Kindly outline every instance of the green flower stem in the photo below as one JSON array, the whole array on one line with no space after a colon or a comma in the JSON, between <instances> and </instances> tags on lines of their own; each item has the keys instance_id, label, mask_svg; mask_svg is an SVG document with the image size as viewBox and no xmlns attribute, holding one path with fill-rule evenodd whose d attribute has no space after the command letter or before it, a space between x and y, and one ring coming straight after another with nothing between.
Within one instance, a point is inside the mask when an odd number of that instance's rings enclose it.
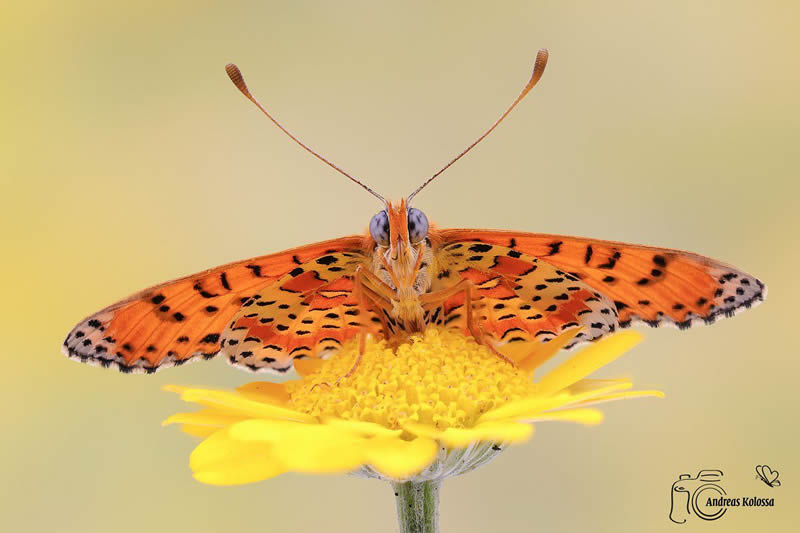
<instances>
[{"instance_id":1,"label":"green flower stem","mask_svg":"<svg viewBox=\"0 0 800 533\"><path fill-rule=\"evenodd\" d=\"M439 492L441 485L441 480L414 482L392 482L396 502L398 518L401 533L439 533Z\"/></svg>"}]
</instances>

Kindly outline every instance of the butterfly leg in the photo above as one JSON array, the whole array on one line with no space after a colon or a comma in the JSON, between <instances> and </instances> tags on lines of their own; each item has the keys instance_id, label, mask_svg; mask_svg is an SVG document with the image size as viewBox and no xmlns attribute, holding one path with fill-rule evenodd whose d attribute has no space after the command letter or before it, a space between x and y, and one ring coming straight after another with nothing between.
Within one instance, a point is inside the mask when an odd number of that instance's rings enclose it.
<instances>
[{"instance_id":1,"label":"butterfly leg","mask_svg":"<svg viewBox=\"0 0 800 533\"><path fill-rule=\"evenodd\" d=\"M359 265L354 275L354 295L362 313L366 316L366 311L372 309L378 316L381 320L385 335L389 337L389 328L383 311L390 308L386 301L378 291L386 293L382 286L385 285L376 275L370 287L367 284L365 273L371 274ZM343 379L349 377L356 371L362 360L366 347L366 332L362 329L359 335L359 350L356 359L351 367L346 374L337 379L336 385ZM377 292L372 287L378 288ZM391 290L387 285L386 289Z\"/></svg>"},{"instance_id":2,"label":"butterfly leg","mask_svg":"<svg viewBox=\"0 0 800 533\"><path fill-rule=\"evenodd\" d=\"M358 266L355 275L356 280L360 281L362 286L379 296L384 300L388 302L394 299L396 295L395 290L382 280L375 274L362 266ZM390 275L393 275L390 270Z\"/></svg>"},{"instance_id":3,"label":"butterfly leg","mask_svg":"<svg viewBox=\"0 0 800 533\"><path fill-rule=\"evenodd\" d=\"M334 383L337 385L343 379L351 376L356 370L360 364L362 360L365 350L365 344L366 334L362 331L359 335L359 350L356 358L353 364L349 370Z\"/></svg>"},{"instance_id":4,"label":"butterfly leg","mask_svg":"<svg viewBox=\"0 0 800 533\"><path fill-rule=\"evenodd\" d=\"M483 331L474 319L473 298L474 285L471 280L463 279L451 287L442 290L421 295L420 299L424 307L430 309L441 306L443 307L444 301L463 292L465 296L465 306L467 329L476 341L480 344L490 349L497 357L513 366L516 366L513 361L498 351L485 336Z\"/></svg>"},{"instance_id":5,"label":"butterfly leg","mask_svg":"<svg viewBox=\"0 0 800 533\"><path fill-rule=\"evenodd\" d=\"M393 290L385 283L373 273L360 266L356 269L354 277L354 292L359 306L364 310L368 310L372 303L372 309L378 316L381 321L385 338L389 338L392 332L387 321L385 313L390 312L392 308L391 304L394 294Z\"/></svg>"},{"instance_id":6,"label":"butterfly leg","mask_svg":"<svg viewBox=\"0 0 800 533\"><path fill-rule=\"evenodd\" d=\"M466 315L467 328L475 339L483 338L475 324L473 313L473 298L474 284L469 280L463 279L454 285L445 289L420 295L419 297L424 309L429 310L443 306L446 300L461 293L465 294L465 302L464 304Z\"/></svg>"}]
</instances>

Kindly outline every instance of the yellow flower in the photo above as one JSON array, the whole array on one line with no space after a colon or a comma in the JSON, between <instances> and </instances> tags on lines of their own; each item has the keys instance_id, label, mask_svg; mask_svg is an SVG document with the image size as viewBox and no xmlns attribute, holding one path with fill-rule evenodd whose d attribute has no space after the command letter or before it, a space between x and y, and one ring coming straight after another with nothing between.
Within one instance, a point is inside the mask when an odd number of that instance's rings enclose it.
<instances>
[{"instance_id":1,"label":"yellow flower","mask_svg":"<svg viewBox=\"0 0 800 533\"><path fill-rule=\"evenodd\" d=\"M222 485L256 482L288 471L312 473L352 473L396 481L437 480L469 471L495 457L506 445L524 442L532 436L534 422L558 420L589 425L601 423L603 413L589 406L604 401L643 396L664 396L660 391L632 391L629 379L585 379L588 375L620 356L640 340L640 335L632 332L619 333L585 348L536 381L532 372L569 342L578 331L570 332L546 344L530 343L512 365L469 337L438 327L432 327L393 349L384 341L367 340L365 353L355 371L348 375L358 355L358 342L348 342L337 356L327 360L301 360L295 365L302 379L283 383L257 382L239 387L236 392L171 386L167 389L180 393L184 400L206 406L202 411L172 415L164 424L179 423L187 433L205 438L191 454L190 465L198 481Z\"/></svg>"}]
</instances>

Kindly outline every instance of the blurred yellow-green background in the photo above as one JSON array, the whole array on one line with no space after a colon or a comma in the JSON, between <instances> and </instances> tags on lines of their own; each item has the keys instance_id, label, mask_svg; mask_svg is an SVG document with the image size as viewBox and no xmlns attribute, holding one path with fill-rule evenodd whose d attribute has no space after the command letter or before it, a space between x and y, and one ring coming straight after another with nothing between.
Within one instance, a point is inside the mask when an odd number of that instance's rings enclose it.
<instances>
[{"instance_id":1,"label":"blurred yellow-green background","mask_svg":"<svg viewBox=\"0 0 800 533\"><path fill-rule=\"evenodd\" d=\"M665 389L667 399L610 404L602 426L541 425L532 442L507 452L481 470L445 483L442 499L442 531L709 531L792 530L798 519L800 467L797 450L798 284L798 129L800 125L799 4L792 1L628 2L91 2L9 2L0 15L2 65L0 148L2 275L0 399L4 421L0 446L0 531L389 531L397 529L389 486L357 478L285 475L261 484L232 488L208 487L193 481L187 463L193 439L158 423L184 405L159 388L166 383L235 386L252 378L216 360L148 376L128 376L71 362L59 353L64 335L84 316L144 286L234 260L361 231L379 207L375 200L291 144L230 85L222 66L237 61L254 92L302 138L391 198L403 196L483 131L526 82L537 48L549 47L551 61L542 82L501 128L418 197L417 205L442 226L488 227L581 235L688 249L732 263L761 277L771 289L766 304L729 321L688 331L650 330L646 341L604 373L634 376L639 386ZM773 496L775 508L731 510L717 522L692 521L679 527L668 521L670 487L678 474L722 468L729 496ZM755 479L754 466L764 462L779 470L783 486L772 490Z\"/></svg>"}]
</instances>

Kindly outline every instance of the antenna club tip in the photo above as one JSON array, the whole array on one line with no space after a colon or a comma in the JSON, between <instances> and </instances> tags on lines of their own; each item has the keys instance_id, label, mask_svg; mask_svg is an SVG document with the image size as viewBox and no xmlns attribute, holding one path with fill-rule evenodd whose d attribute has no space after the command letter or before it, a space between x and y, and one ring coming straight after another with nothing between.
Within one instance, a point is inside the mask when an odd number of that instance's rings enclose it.
<instances>
[{"instance_id":1,"label":"antenna club tip","mask_svg":"<svg viewBox=\"0 0 800 533\"><path fill-rule=\"evenodd\" d=\"M538 51L535 61L534 70L535 71L543 72L549 58L549 49L543 48Z\"/></svg>"},{"instance_id":2,"label":"antenna club tip","mask_svg":"<svg viewBox=\"0 0 800 533\"><path fill-rule=\"evenodd\" d=\"M241 73L238 67L233 63L228 63L225 67L226 72L229 76L229 77L233 78L236 76L241 77Z\"/></svg>"},{"instance_id":3,"label":"antenna club tip","mask_svg":"<svg viewBox=\"0 0 800 533\"><path fill-rule=\"evenodd\" d=\"M547 48L542 48L537 53L532 74L526 88L528 91L536 84L543 75L549 56L549 52Z\"/></svg>"},{"instance_id":4,"label":"antenna club tip","mask_svg":"<svg viewBox=\"0 0 800 533\"><path fill-rule=\"evenodd\" d=\"M230 63L225 66L225 70L228 76L236 87L243 93L247 96L249 96L249 91L243 77L241 72L237 66L232 63Z\"/></svg>"}]
</instances>

